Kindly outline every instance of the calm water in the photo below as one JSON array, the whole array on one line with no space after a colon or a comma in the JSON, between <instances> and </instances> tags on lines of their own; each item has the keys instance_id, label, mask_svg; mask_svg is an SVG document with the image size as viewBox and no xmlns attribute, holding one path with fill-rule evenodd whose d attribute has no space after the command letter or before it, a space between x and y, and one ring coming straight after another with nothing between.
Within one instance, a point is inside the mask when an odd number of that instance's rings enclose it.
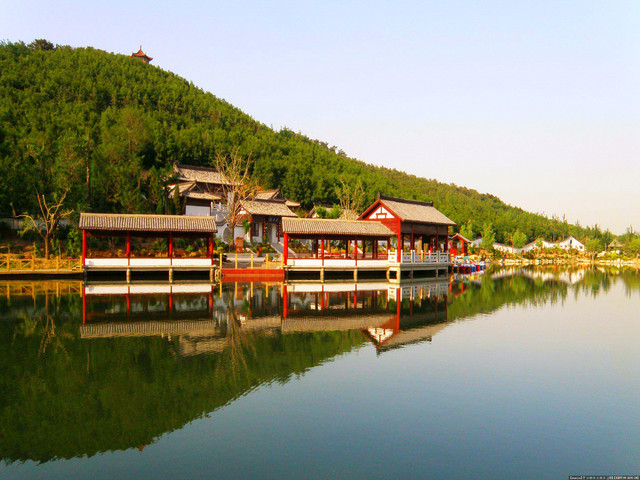
<instances>
[{"instance_id":1,"label":"calm water","mask_svg":"<svg viewBox=\"0 0 640 480\"><path fill-rule=\"evenodd\" d=\"M312 285L179 285L170 294L166 285L135 285L131 290L111 285L82 286L78 283L0 283L0 479L55 478L131 479L158 478L482 478L563 478L579 474L640 474L640 276L632 272L607 273L596 271L492 271L479 278L397 287L379 284Z\"/></svg>"}]
</instances>

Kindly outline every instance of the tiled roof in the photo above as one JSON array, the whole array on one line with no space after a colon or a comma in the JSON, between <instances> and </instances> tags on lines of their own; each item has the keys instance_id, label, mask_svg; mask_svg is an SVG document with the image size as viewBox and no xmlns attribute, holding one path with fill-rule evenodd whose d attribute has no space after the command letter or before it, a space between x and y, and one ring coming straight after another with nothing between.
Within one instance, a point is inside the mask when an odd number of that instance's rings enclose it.
<instances>
[{"instance_id":1,"label":"tiled roof","mask_svg":"<svg viewBox=\"0 0 640 480\"><path fill-rule=\"evenodd\" d=\"M267 190L256 193L256 194L254 198L256 200L270 200L275 199L280 197L279 193L279 189L274 189L272 190Z\"/></svg>"},{"instance_id":2,"label":"tiled roof","mask_svg":"<svg viewBox=\"0 0 640 480\"><path fill-rule=\"evenodd\" d=\"M251 200L241 202L243 209L248 213L252 215L279 216L282 217L296 217L296 214L287 207L284 201Z\"/></svg>"},{"instance_id":3,"label":"tiled roof","mask_svg":"<svg viewBox=\"0 0 640 480\"><path fill-rule=\"evenodd\" d=\"M426 341L431 341L432 337L450 325L450 323L440 323L442 324L431 325L420 328L416 328L408 330L402 330L381 345L381 349L385 350L408 344Z\"/></svg>"},{"instance_id":4,"label":"tiled roof","mask_svg":"<svg viewBox=\"0 0 640 480\"><path fill-rule=\"evenodd\" d=\"M323 331L340 331L353 330L379 326L389 321L391 315L388 313L379 313L365 312L354 315L343 311L339 311L333 314L319 316L313 313L306 315L297 315L293 314L282 322L282 333Z\"/></svg>"},{"instance_id":5,"label":"tiled roof","mask_svg":"<svg viewBox=\"0 0 640 480\"><path fill-rule=\"evenodd\" d=\"M351 236L385 237L394 235L390 229L381 223L376 221L347 220L335 219L292 218L283 218L283 232L289 234L301 234Z\"/></svg>"},{"instance_id":6,"label":"tiled roof","mask_svg":"<svg viewBox=\"0 0 640 480\"><path fill-rule=\"evenodd\" d=\"M185 193L184 196L188 198L215 201L222 200L223 198L221 195L213 193L192 190Z\"/></svg>"},{"instance_id":7,"label":"tiled roof","mask_svg":"<svg viewBox=\"0 0 640 480\"><path fill-rule=\"evenodd\" d=\"M384 196L381 195L379 199L404 221L445 225L455 226L455 223L435 208L432 203L420 202L416 201Z\"/></svg>"},{"instance_id":8,"label":"tiled roof","mask_svg":"<svg viewBox=\"0 0 640 480\"><path fill-rule=\"evenodd\" d=\"M130 231L169 232L179 232L212 233L217 231L214 217L167 215L120 214L119 214L80 213L79 228L87 230Z\"/></svg>"},{"instance_id":9,"label":"tiled roof","mask_svg":"<svg viewBox=\"0 0 640 480\"><path fill-rule=\"evenodd\" d=\"M465 242L470 243L471 243L471 241L459 233L457 233L449 237L450 240L452 240L456 237L458 237L465 241Z\"/></svg>"},{"instance_id":10,"label":"tiled roof","mask_svg":"<svg viewBox=\"0 0 640 480\"><path fill-rule=\"evenodd\" d=\"M279 190L280 189L271 189L273 190L268 190L257 192L253 200L280 200L285 201L285 204L289 207L293 207L295 208L300 207L300 203L292 200L284 199Z\"/></svg>"},{"instance_id":11,"label":"tiled roof","mask_svg":"<svg viewBox=\"0 0 640 480\"><path fill-rule=\"evenodd\" d=\"M196 166L181 165L177 164L175 166L175 170L178 175L180 181L193 181L201 183L217 184L222 185L228 185L231 183L225 175L212 168Z\"/></svg>"},{"instance_id":12,"label":"tiled roof","mask_svg":"<svg viewBox=\"0 0 640 480\"><path fill-rule=\"evenodd\" d=\"M149 56L142 51L141 47L140 45L139 51L131 54L132 57L136 57L145 58L149 60L149 61L153 60L153 58Z\"/></svg>"}]
</instances>

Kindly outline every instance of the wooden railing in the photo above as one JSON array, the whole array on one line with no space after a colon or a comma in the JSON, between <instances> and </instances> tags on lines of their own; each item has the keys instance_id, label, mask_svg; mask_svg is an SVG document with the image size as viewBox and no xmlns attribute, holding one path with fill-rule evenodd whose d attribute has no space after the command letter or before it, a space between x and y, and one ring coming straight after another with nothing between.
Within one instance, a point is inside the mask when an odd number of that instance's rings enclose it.
<instances>
[{"instance_id":1,"label":"wooden railing","mask_svg":"<svg viewBox=\"0 0 640 480\"><path fill-rule=\"evenodd\" d=\"M79 270L82 266L82 262L80 258L71 258L58 256L52 257L48 259L34 256L26 256L18 254L2 254L0 257L0 272L56 271L68 271Z\"/></svg>"},{"instance_id":2,"label":"wooden railing","mask_svg":"<svg viewBox=\"0 0 640 480\"><path fill-rule=\"evenodd\" d=\"M10 299L13 297L23 297L27 296L35 299L38 295L54 295L59 298L61 295L82 294L82 282L78 281L41 281L43 280L25 282L13 280L8 280L0 283L0 297Z\"/></svg>"}]
</instances>

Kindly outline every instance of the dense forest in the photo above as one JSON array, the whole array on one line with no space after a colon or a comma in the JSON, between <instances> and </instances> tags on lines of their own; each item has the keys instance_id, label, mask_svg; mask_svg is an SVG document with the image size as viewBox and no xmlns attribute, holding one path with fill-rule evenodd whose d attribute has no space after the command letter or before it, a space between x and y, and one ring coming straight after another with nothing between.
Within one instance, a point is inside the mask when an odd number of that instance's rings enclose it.
<instances>
[{"instance_id":1,"label":"dense forest","mask_svg":"<svg viewBox=\"0 0 640 480\"><path fill-rule=\"evenodd\" d=\"M167 209L166 185L170 181L172 164L211 165L216 156L234 152L251 161L252 178L264 188L280 188L283 194L309 208L315 203L333 204L338 202L336 187L342 179L348 183L362 182L368 201L372 201L378 193L434 202L435 206L456 222L467 236L493 231L496 241L511 243L515 237L531 241L539 237L554 240L572 234L580 239L595 238L602 245L614 237L596 227L586 228L555 218L551 219L506 204L495 196L382 167L373 166L347 156L343 151L285 128L275 131L222 100L174 74L136 59L94 49L56 46L43 39L30 43L0 43L0 190L0 216L9 216L13 213L38 213L37 192L52 200L64 197L65 206L76 211L165 213Z\"/></svg>"}]
</instances>

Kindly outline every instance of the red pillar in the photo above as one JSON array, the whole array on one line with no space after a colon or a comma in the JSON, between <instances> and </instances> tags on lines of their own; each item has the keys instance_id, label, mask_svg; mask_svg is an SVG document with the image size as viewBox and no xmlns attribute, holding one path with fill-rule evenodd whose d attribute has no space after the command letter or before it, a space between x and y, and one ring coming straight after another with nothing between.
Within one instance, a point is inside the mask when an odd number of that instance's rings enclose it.
<instances>
[{"instance_id":1,"label":"red pillar","mask_svg":"<svg viewBox=\"0 0 640 480\"><path fill-rule=\"evenodd\" d=\"M169 232L168 245L168 254L169 258L172 258L173 256L173 236L172 232Z\"/></svg>"},{"instance_id":2,"label":"red pillar","mask_svg":"<svg viewBox=\"0 0 640 480\"><path fill-rule=\"evenodd\" d=\"M413 231L412 231L410 235L410 242L411 250L415 250L414 236Z\"/></svg>"},{"instance_id":3,"label":"red pillar","mask_svg":"<svg viewBox=\"0 0 640 480\"><path fill-rule=\"evenodd\" d=\"M403 238L401 233L398 234L397 254L397 260L398 264L400 262L402 257L401 258L403 247Z\"/></svg>"},{"instance_id":4,"label":"red pillar","mask_svg":"<svg viewBox=\"0 0 640 480\"><path fill-rule=\"evenodd\" d=\"M284 236L284 264L286 265L288 261L288 255L289 241L289 237L287 233L285 233Z\"/></svg>"},{"instance_id":5,"label":"red pillar","mask_svg":"<svg viewBox=\"0 0 640 480\"><path fill-rule=\"evenodd\" d=\"M130 262L131 251L130 244L130 232L127 232L126 241L126 254L128 261L128 265Z\"/></svg>"},{"instance_id":6,"label":"red pillar","mask_svg":"<svg viewBox=\"0 0 640 480\"><path fill-rule=\"evenodd\" d=\"M289 300L288 295L287 288L286 284L283 284L282 289L283 307L283 311L282 313L283 319L286 319L288 315L288 306ZM285 234L285 239L287 238L287 234Z\"/></svg>"},{"instance_id":7,"label":"red pillar","mask_svg":"<svg viewBox=\"0 0 640 480\"><path fill-rule=\"evenodd\" d=\"M321 237L321 253L322 265L324 266L325 248L325 238L323 237Z\"/></svg>"},{"instance_id":8,"label":"red pillar","mask_svg":"<svg viewBox=\"0 0 640 480\"><path fill-rule=\"evenodd\" d=\"M85 265L86 255L86 248L87 232L83 228L82 233L82 263L83 267Z\"/></svg>"}]
</instances>

